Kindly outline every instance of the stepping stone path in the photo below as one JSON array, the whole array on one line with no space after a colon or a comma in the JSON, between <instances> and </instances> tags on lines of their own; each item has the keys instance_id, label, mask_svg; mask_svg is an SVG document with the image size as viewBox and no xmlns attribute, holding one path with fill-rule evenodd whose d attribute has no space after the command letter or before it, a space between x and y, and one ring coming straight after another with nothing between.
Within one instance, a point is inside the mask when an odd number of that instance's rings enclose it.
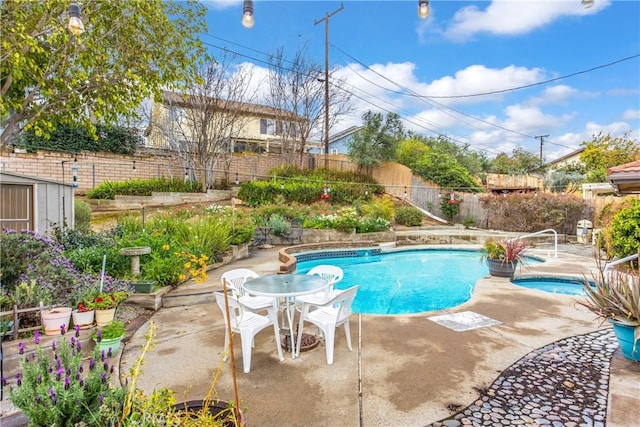
<instances>
[{"instance_id":1,"label":"stepping stone path","mask_svg":"<svg viewBox=\"0 0 640 427\"><path fill-rule=\"evenodd\" d=\"M449 418L430 424L431 427L454 426L477 426L546 425L555 427L566 426L605 426L606 422L610 360L618 345L612 329L605 329L587 334L564 339L535 350L525 356L502 373L488 389L480 390L482 396L468 407Z\"/></svg>"}]
</instances>

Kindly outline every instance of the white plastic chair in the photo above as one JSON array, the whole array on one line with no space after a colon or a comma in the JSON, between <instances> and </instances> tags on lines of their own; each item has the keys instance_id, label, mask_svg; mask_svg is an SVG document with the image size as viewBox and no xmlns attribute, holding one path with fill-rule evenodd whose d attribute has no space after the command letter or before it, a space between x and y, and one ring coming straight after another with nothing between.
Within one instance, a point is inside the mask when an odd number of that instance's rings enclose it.
<instances>
[{"instance_id":1,"label":"white plastic chair","mask_svg":"<svg viewBox=\"0 0 640 427\"><path fill-rule=\"evenodd\" d=\"M317 265L310 270L306 275L317 275L325 279L329 282L329 286L320 292L302 296L296 298L296 303L301 304L309 304L312 306L322 305L334 295L333 289L335 284L342 280L344 276L344 272L340 267L331 265ZM296 308L301 309L300 304Z\"/></svg>"},{"instance_id":2,"label":"white plastic chair","mask_svg":"<svg viewBox=\"0 0 640 427\"><path fill-rule=\"evenodd\" d=\"M238 268L223 273L221 277L221 284L224 286L226 280L227 288L231 290L234 296L249 310L255 313L265 310L268 312L273 308L274 299L269 297L246 295L242 287L242 286L248 279L260 277L257 273L252 270L245 268Z\"/></svg>"},{"instance_id":3,"label":"white plastic chair","mask_svg":"<svg viewBox=\"0 0 640 427\"><path fill-rule=\"evenodd\" d=\"M251 366L251 354L255 335L268 326L273 325L277 350L280 362L284 360L281 347L277 315L273 314L266 316L249 311L238 299L228 293L229 313L229 320L227 318L224 293L220 292L215 292L216 302L222 311L225 322L225 351L224 362L228 357L229 340L228 327L228 321L230 321L232 332L240 334L241 339L243 366L244 373L249 373ZM276 313L276 303L273 299L274 310L270 310L270 312Z\"/></svg>"},{"instance_id":4,"label":"white plastic chair","mask_svg":"<svg viewBox=\"0 0 640 427\"><path fill-rule=\"evenodd\" d=\"M318 306L316 310L309 311L314 304L304 303L299 321L297 342L298 356L303 333L304 321L308 321L318 327L321 331L325 338L327 364L332 364L334 351L335 331L340 325L344 326L348 347L351 352L352 349L349 324L349 317L351 314L351 307L359 285L357 285L342 291L339 291L329 300L323 304Z\"/></svg>"}]
</instances>

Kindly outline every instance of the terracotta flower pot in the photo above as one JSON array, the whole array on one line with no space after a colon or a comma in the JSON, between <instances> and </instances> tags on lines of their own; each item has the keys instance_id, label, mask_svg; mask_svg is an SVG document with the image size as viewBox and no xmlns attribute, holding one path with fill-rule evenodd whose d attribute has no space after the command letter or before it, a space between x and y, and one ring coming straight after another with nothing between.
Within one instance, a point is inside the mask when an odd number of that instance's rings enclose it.
<instances>
[{"instance_id":1,"label":"terracotta flower pot","mask_svg":"<svg viewBox=\"0 0 640 427\"><path fill-rule=\"evenodd\" d=\"M95 319L97 326L102 327L100 326L105 326L114 319L115 315L115 307L110 309L101 309L103 310L95 309Z\"/></svg>"},{"instance_id":2,"label":"terracotta flower pot","mask_svg":"<svg viewBox=\"0 0 640 427\"><path fill-rule=\"evenodd\" d=\"M225 418L224 423L220 425L227 427L235 427L236 425L228 412L234 410L230 408L228 402L222 401L216 401L214 402L209 402L208 407L209 413L214 416L219 415ZM181 412L182 416L189 417L193 419L197 419L197 413L203 410L203 400L191 400L173 405L174 410ZM239 413L240 419L238 425L246 426L244 414L241 410Z\"/></svg>"},{"instance_id":3,"label":"terracotta flower pot","mask_svg":"<svg viewBox=\"0 0 640 427\"><path fill-rule=\"evenodd\" d=\"M43 310L41 314L42 320L42 324L44 329L45 335L59 335L61 332L61 327L63 324L67 330L70 325L72 309L71 307L58 307L48 310Z\"/></svg>"},{"instance_id":4,"label":"terracotta flower pot","mask_svg":"<svg viewBox=\"0 0 640 427\"><path fill-rule=\"evenodd\" d=\"M93 324L95 315L95 310L84 311L80 311L76 309L72 311L72 315L73 325L78 325L82 329L86 329L90 328Z\"/></svg>"}]
</instances>

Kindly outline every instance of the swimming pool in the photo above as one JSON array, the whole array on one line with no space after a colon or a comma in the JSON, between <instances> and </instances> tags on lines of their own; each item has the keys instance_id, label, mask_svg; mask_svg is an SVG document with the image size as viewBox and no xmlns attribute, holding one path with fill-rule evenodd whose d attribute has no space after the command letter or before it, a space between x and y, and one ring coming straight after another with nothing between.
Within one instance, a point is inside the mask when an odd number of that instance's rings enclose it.
<instances>
[{"instance_id":1,"label":"swimming pool","mask_svg":"<svg viewBox=\"0 0 640 427\"><path fill-rule=\"evenodd\" d=\"M450 308L462 304L470 299L476 282L488 274L488 269L481 259L480 252L471 250L431 249L407 250L382 253L378 250L362 250L338 251L319 254L297 254L297 273L306 273L314 266L322 264L338 265L344 272L344 279L335 286L339 289L345 289L356 284L360 286L352 307L353 312L365 314L410 314ZM322 258L311 259L316 255Z\"/></svg>"},{"instance_id":2,"label":"swimming pool","mask_svg":"<svg viewBox=\"0 0 640 427\"><path fill-rule=\"evenodd\" d=\"M551 293L570 295L584 296L585 294L583 288L584 279L577 277L526 277L513 279L511 282L516 285Z\"/></svg>"}]
</instances>

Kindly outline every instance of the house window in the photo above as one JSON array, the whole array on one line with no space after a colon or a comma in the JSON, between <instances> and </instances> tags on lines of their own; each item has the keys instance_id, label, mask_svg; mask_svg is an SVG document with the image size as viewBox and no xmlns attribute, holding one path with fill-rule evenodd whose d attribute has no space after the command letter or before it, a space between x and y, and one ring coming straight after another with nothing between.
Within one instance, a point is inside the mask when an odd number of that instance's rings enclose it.
<instances>
[{"instance_id":1,"label":"house window","mask_svg":"<svg viewBox=\"0 0 640 427\"><path fill-rule=\"evenodd\" d=\"M276 124L275 120L269 119L260 119L260 134L265 135L276 135Z\"/></svg>"},{"instance_id":2,"label":"house window","mask_svg":"<svg viewBox=\"0 0 640 427\"><path fill-rule=\"evenodd\" d=\"M338 150L335 148L331 148L330 150L330 154L332 155L336 155L338 154Z\"/></svg>"},{"instance_id":3,"label":"house window","mask_svg":"<svg viewBox=\"0 0 640 427\"><path fill-rule=\"evenodd\" d=\"M181 123L184 121L185 117L185 111L184 109L179 107L171 106L169 112L171 120L176 122Z\"/></svg>"}]
</instances>

